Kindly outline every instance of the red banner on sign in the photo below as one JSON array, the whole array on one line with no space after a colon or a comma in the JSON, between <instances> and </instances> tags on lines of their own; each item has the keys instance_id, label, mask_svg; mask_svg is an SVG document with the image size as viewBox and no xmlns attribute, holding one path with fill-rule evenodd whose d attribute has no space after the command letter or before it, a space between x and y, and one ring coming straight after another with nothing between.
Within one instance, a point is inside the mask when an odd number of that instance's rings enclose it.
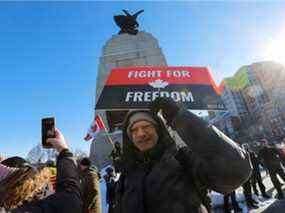
<instances>
[{"instance_id":1,"label":"red banner on sign","mask_svg":"<svg viewBox=\"0 0 285 213\"><path fill-rule=\"evenodd\" d=\"M160 97L172 98L176 102L182 102L188 109L211 110L223 110L225 109L222 101L219 95L219 91L218 87L215 83L209 70L207 67L126 67L122 68L114 68L111 72L96 105L96 109L109 110L143 109L148 108L151 102Z\"/></svg>"},{"instance_id":2,"label":"red banner on sign","mask_svg":"<svg viewBox=\"0 0 285 213\"><path fill-rule=\"evenodd\" d=\"M106 83L106 86L121 85L138 85L151 84L153 81L153 84L165 83L170 84L174 84L211 85L219 95L219 90L213 79L209 69L206 67L125 67L123 68L117 68L113 69Z\"/></svg>"}]
</instances>

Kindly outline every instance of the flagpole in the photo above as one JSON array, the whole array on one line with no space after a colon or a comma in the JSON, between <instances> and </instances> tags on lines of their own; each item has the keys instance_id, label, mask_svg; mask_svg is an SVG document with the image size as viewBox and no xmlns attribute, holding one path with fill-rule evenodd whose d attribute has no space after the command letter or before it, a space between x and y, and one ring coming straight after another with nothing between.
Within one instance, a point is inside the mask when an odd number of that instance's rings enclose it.
<instances>
[{"instance_id":1,"label":"flagpole","mask_svg":"<svg viewBox=\"0 0 285 213\"><path fill-rule=\"evenodd\" d=\"M106 127L104 129L109 142L110 142L113 147L114 147L114 143L112 139L108 133Z\"/></svg>"},{"instance_id":2,"label":"flagpole","mask_svg":"<svg viewBox=\"0 0 285 213\"><path fill-rule=\"evenodd\" d=\"M102 121L103 127L103 128L107 137L109 142L110 142L114 149L114 143L107 130L106 126L105 126L103 121L101 117L99 116L101 123Z\"/></svg>"},{"instance_id":3,"label":"flagpole","mask_svg":"<svg viewBox=\"0 0 285 213\"><path fill-rule=\"evenodd\" d=\"M98 120L97 123L101 129L105 129L104 130L109 142L110 142L113 147L114 147L114 143L112 139L108 133L106 126L105 126L103 121L101 117L99 116L101 115L96 115L95 120L99 119Z\"/></svg>"}]
</instances>

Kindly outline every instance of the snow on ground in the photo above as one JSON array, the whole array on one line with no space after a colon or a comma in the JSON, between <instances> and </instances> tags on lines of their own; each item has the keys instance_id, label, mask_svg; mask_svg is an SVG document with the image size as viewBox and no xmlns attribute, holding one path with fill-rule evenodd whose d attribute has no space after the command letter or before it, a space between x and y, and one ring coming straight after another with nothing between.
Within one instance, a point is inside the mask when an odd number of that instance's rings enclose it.
<instances>
[{"instance_id":1,"label":"snow on ground","mask_svg":"<svg viewBox=\"0 0 285 213\"><path fill-rule=\"evenodd\" d=\"M106 185L104 180L103 179L102 177L100 181L101 198L102 213L107 213L108 211L108 204L106 202Z\"/></svg>"},{"instance_id":2,"label":"snow on ground","mask_svg":"<svg viewBox=\"0 0 285 213\"><path fill-rule=\"evenodd\" d=\"M265 199L260 196L253 195L254 200L258 201L259 203L259 208L257 209L248 209L245 203L245 199L243 193L239 190L240 191L236 192L236 198L239 204L240 208L241 208L244 210L241 212L245 213L249 213L247 212L253 213L257 213L261 212L271 204L277 200L273 198L269 199ZM223 212L223 205L224 199L223 201L224 196L221 194L216 192L212 192L210 196L213 204L214 212L217 213ZM229 202L231 202L231 199L229 199Z\"/></svg>"},{"instance_id":3,"label":"snow on ground","mask_svg":"<svg viewBox=\"0 0 285 213\"><path fill-rule=\"evenodd\" d=\"M271 204L277 200L273 198L269 199L265 199L261 197L253 196L255 200L259 201L260 202L259 204L260 208L256 209L252 209L248 210L247 206L245 204L244 197L242 193L237 193L236 196L239 203L240 208L244 209L242 213L249 213L247 212L254 213L258 213L263 211L261 210L263 210ZM211 194L211 198L213 203L214 211L216 213L222 213L223 211L223 195L216 192L212 192ZM102 208L102 213L107 213L108 211L108 205L106 202L106 188L105 181L101 179L100 182Z\"/></svg>"}]
</instances>

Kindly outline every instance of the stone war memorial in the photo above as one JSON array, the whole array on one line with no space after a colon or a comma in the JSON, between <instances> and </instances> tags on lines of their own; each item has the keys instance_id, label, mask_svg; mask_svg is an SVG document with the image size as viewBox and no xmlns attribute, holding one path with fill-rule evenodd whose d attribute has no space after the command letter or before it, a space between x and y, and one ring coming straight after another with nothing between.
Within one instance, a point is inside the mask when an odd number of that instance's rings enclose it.
<instances>
[{"instance_id":1,"label":"stone war memorial","mask_svg":"<svg viewBox=\"0 0 285 213\"><path fill-rule=\"evenodd\" d=\"M96 85L96 104L104 87L106 81L112 69L120 67L156 66L168 66L164 55L160 47L157 39L150 33L138 30L139 24L137 19L143 11L143 9L133 14L123 9L124 14L114 16L114 21L120 29L119 33L117 35L113 35L105 44L102 49L102 54L99 60L99 66ZM117 141L121 142L122 136L120 129L124 117L127 111L113 111L97 110L95 109L95 114L99 114L102 118L109 132L102 131L98 133L95 139L92 143L90 153L90 158L98 167L100 169L111 162L109 156L113 148L111 143L109 142L109 138L111 138L113 142Z\"/></svg>"},{"instance_id":2,"label":"stone war memorial","mask_svg":"<svg viewBox=\"0 0 285 213\"><path fill-rule=\"evenodd\" d=\"M136 18L144 11L141 10L132 15L128 11L124 10L125 15L120 15L114 16L115 23L120 27L119 33L106 42L100 58L99 69L97 81L95 114L101 116L108 130L101 131L92 142L90 156L94 163L100 168L110 163L109 155L115 142L122 142L122 123L126 114L129 110L148 109L150 103L159 97L171 98L176 102L181 102L189 110L213 110L224 111L225 107L220 96L220 90L213 79L210 69L206 67L176 66L167 66L166 61L158 42L151 34L138 30L139 25Z\"/></svg>"}]
</instances>

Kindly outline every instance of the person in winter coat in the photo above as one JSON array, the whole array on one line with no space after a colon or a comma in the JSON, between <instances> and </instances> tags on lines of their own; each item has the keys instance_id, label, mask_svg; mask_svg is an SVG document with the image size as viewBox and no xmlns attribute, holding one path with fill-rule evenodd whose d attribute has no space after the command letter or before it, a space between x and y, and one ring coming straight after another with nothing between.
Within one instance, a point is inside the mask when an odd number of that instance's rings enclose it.
<instances>
[{"instance_id":1,"label":"person in winter coat","mask_svg":"<svg viewBox=\"0 0 285 213\"><path fill-rule=\"evenodd\" d=\"M270 198L270 197L266 192L266 188L262 181L262 179L260 171L259 165L261 165L261 163L256 155L253 151L249 150L248 149L249 156L250 154L250 159L253 167L252 176L251 174L251 179L252 187L254 192L258 197L259 193L256 185L258 184L260 190L263 197L266 198Z\"/></svg>"},{"instance_id":2,"label":"person in winter coat","mask_svg":"<svg viewBox=\"0 0 285 213\"><path fill-rule=\"evenodd\" d=\"M118 173L120 172L121 162L121 154L122 156L121 146L119 142L117 140L114 145L114 149L112 151L109 156L112 160L114 168L115 168L115 172Z\"/></svg>"},{"instance_id":3,"label":"person in winter coat","mask_svg":"<svg viewBox=\"0 0 285 213\"><path fill-rule=\"evenodd\" d=\"M101 213L101 199L99 181L99 177L97 171L91 168L91 161L87 158L83 158L80 162L80 167L81 173L80 171L81 187L83 205L83 209L82 213Z\"/></svg>"},{"instance_id":4,"label":"person in winter coat","mask_svg":"<svg viewBox=\"0 0 285 213\"><path fill-rule=\"evenodd\" d=\"M284 169L285 165L285 139L284 137L280 144L277 145L277 143L275 146L278 152L280 160L281 160L281 163Z\"/></svg>"},{"instance_id":5,"label":"person in winter coat","mask_svg":"<svg viewBox=\"0 0 285 213\"><path fill-rule=\"evenodd\" d=\"M163 99L159 98L151 105L151 111L132 111L126 117L123 126L123 170L119 180L116 196L116 213L166 213L206 212L211 210L206 206L205 192L209 189L226 194L231 192L247 180L251 172L251 166L248 157L242 149L216 128L206 123L198 117L177 104L172 99ZM163 117L167 124L173 131L171 132L176 139L172 139L164 124L162 119L156 114L161 111ZM177 149L176 143L183 144L183 141L187 147Z\"/></svg>"},{"instance_id":6,"label":"person in winter coat","mask_svg":"<svg viewBox=\"0 0 285 213\"><path fill-rule=\"evenodd\" d=\"M245 198L246 204L249 209L253 208L255 209L259 208L258 203L257 201L253 199L252 195L251 184L250 179L244 183L242 187L243 187L243 193Z\"/></svg>"},{"instance_id":7,"label":"person in winter coat","mask_svg":"<svg viewBox=\"0 0 285 213\"><path fill-rule=\"evenodd\" d=\"M59 153L57 160L57 179L56 192L42 200L33 202L23 203L19 207L8 210L2 209L1 213L9 212L10 213L61 213L65 212L72 213L81 213L81 204L82 206L80 191L79 178L77 170L77 165L70 152L63 136L58 129L56 132L56 138L50 138L46 141L51 144ZM42 184L42 181L49 180L45 175L46 173L37 176L38 172L34 172L34 168L30 167L26 167L22 168L9 170L8 175L0 181L0 193L7 194L7 192L12 193L8 190L5 191L5 187L11 188L9 183L14 182L16 183L13 189L16 189L13 192L16 197L18 194L22 196L34 189L38 189L38 184ZM2 200L5 196L0 195L1 203L0 207L6 206L6 200ZM20 181L11 181L14 179ZM49 172L49 169L44 170ZM26 184L22 184L23 181Z\"/></svg>"},{"instance_id":8,"label":"person in winter coat","mask_svg":"<svg viewBox=\"0 0 285 213\"><path fill-rule=\"evenodd\" d=\"M108 213L113 213L115 208L115 188L116 184L114 178L115 178L114 171L111 167L108 167L106 170L107 173L105 177L106 187L106 201L109 206L108 211Z\"/></svg>"},{"instance_id":9,"label":"person in winter coat","mask_svg":"<svg viewBox=\"0 0 285 213\"><path fill-rule=\"evenodd\" d=\"M278 195L278 199L283 199L284 197L282 190L280 181L278 180L277 175L279 175L285 182L285 174L281 165L281 160L280 160L278 151L276 148L272 147L269 146L267 141L264 138L261 142L261 143L263 146L260 150L258 156L259 159L263 162L264 166L268 169L270 177L271 180L274 186L277 191Z\"/></svg>"},{"instance_id":10,"label":"person in winter coat","mask_svg":"<svg viewBox=\"0 0 285 213\"><path fill-rule=\"evenodd\" d=\"M224 213L231 213L230 207L229 204L229 198L231 198L231 202L233 209L235 213L240 212L242 212L242 210L238 204L237 200L236 199L236 194L234 190L233 192L227 195L224 195Z\"/></svg>"}]
</instances>

